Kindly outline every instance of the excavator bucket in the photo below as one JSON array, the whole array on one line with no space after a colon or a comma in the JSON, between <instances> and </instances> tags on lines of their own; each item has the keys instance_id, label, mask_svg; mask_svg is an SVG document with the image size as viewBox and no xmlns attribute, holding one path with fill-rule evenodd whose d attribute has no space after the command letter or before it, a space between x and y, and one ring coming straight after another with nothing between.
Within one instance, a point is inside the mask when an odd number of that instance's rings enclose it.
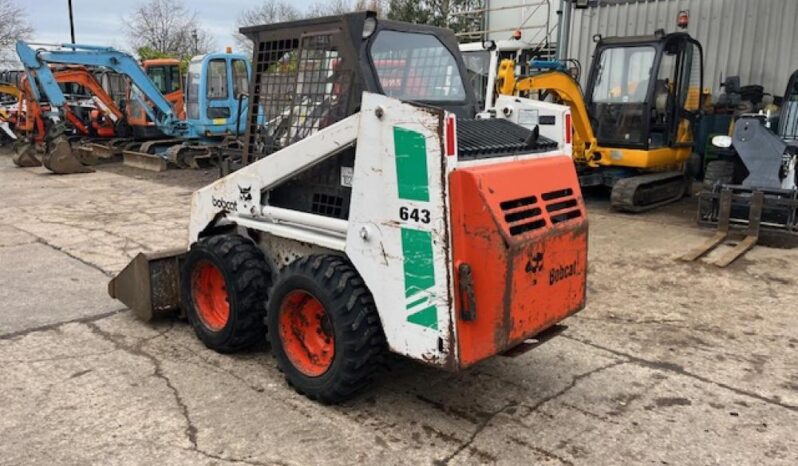
<instances>
[{"instance_id":1,"label":"excavator bucket","mask_svg":"<svg viewBox=\"0 0 798 466\"><path fill-rule=\"evenodd\" d=\"M154 253L140 253L115 277L108 283L108 292L111 297L120 301L129 307L140 320L149 321L155 318L171 314L180 309L180 268L186 253L185 248Z\"/></svg>"},{"instance_id":2,"label":"excavator bucket","mask_svg":"<svg viewBox=\"0 0 798 466\"><path fill-rule=\"evenodd\" d=\"M36 150L35 145L29 142L20 142L15 145L15 153L12 159L14 164L20 167L37 167L43 165L36 155Z\"/></svg>"},{"instance_id":3,"label":"excavator bucket","mask_svg":"<svg viewBox=\"0 0 798 466\"><path fill-rule=\"evenodd\" d=\"M73 153L71 146L68 139L62 135L55 138L49 145L49 150L44 156L42 162L45 167L54 173L59 174L87 173L94 172L94 169L84 165L80 161Z\"/></svg>"}]
</instances>

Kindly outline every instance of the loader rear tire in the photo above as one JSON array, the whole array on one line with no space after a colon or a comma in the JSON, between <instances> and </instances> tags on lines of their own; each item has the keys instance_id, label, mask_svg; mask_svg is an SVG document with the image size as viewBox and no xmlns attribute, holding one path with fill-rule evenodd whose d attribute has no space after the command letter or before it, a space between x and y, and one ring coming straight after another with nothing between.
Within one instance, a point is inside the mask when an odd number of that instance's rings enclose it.
<instances>
[{"instance_id":1,"label":"loader rear tire","mask_svg":"<svg viewBox=\"0 0 798 466\"><path fill-rule=\"evenodd\" d=\"M251 346L265 338L266 332L264 321L266 295L270 282L271 274L263 253L253 242L237 234L227 234L205 238L193 244L182 268L181 281L182 299L185 304L187 317L199 339L209 348L222 353L229 353Z\"/></svg>"},{"instance_id":2,"label":"loader rear tire","mask_svg":"<svg viewBox=\"0 0 798 466\"><path fill-rule=\"evenodd\" d=\"M369 384L382 364L386 349L385 339L373 298L359 274L345 258L333 255L313 255L298 259L281 271L270 291L267 309L269 337L276 359L288 382L295 390L311 399L327 404L337 403L348 399Z\"/></svg>"}]
</instances>

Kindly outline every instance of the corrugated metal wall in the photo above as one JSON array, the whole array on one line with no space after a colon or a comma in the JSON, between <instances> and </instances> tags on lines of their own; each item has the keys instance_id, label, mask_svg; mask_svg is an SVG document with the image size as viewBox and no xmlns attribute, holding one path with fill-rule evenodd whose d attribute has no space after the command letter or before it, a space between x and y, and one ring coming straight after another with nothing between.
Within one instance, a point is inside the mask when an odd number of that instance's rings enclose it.
<instances>
[{"instance_id":1,"label":"corrugated metal wall","mask_svg":"<svg viewBox=\"0 0 798 466\"><path fill-rule=\"evenodd\" d=\"M555 31L551 42L556 42L557 11L560 0L484 0L484 6L488 10L487 21L488 39L499 40L506 40L510 38L514 30L518 29L522 30L522 40L532 48L546 42L547 35L551 30Z\"/></svg>"},{"instance_id":2,"label":"corrugated metal wall","mask_svg":"<svg viewBox=\"0 0 798 466\"><path fill-rule=\"evenodd\" d=\"M597 33L606 36L626 36L652 34L658 27L670 32L675 31L678 11L689 10L690 22L687 31L701 42L704 50L705 72L705 85L718 94L721 76L740 75L741 84L762 84L767 92L782 96L790 75L798 66L798 0L634 0L623 4L605 5L574 11L569 56L580 59L584 69L588 69L594 48L592 37Z\"/></svg>"}]
</instances>

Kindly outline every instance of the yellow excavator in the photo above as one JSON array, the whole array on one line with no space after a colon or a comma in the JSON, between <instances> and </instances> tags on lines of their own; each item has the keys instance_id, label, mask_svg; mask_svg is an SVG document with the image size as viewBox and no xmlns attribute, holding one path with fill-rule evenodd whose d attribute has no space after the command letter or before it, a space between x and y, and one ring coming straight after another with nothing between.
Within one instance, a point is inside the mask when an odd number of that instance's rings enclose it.
<instances>
[{"instance_id":1,"label":"yellow excavator","mask_svg":"<svg viewBox=\"0 0 798 466\"><path fill-rule=\"evenodd\" d=\"M538 67L546 70L520 78L516 78L516 63L510 59L502 61L498 71L497 92L506 95L528 95L535 92L550 94L571 108L573 133L573 154L582 187L605 186L612 188L611 201L613 207L621 211L638 212L652 209L680 199L686 193L687 181L685 166L692 153L694 124L702 107L703 71L702 48L699 42L684 32L667 34L659 31L650 36L598 38L586 89L583 93L578 82L562 68L547 62Z\"/></svg>"},{"instance_id":2,"label":"yellow excavator","mask_svg":"<svg viewBox=\"0 0 798 466\"><path fill-rule=\"evenodd\" d=\"M19 103L20 92L16 85L4 82L0 82L0 145L10 141L16 141L17 137L13 130L14 120L6 105L13 105Z\"/></svg>"}]
</instances>

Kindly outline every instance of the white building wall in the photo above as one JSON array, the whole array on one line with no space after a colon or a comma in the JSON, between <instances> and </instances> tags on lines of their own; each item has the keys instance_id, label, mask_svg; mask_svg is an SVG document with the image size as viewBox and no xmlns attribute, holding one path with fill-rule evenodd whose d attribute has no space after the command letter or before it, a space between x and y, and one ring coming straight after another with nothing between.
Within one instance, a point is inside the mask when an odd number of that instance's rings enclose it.
<instances>
[{"instance_id":1,"label":"white building wall","mask_svg":"<svg viewBox=\"0 0 798 466\"><path fill-rule=\"evenodd\" d=\"M522 31L522 41L534 47L546 42L547 33L551 33L550 42L556 43L557 31L557 11L561 0L485 0L485 6L488 10L486 17L488 39L499 40L510 39L514 30L518 29Z\"/></svg>"}]
</instances>

